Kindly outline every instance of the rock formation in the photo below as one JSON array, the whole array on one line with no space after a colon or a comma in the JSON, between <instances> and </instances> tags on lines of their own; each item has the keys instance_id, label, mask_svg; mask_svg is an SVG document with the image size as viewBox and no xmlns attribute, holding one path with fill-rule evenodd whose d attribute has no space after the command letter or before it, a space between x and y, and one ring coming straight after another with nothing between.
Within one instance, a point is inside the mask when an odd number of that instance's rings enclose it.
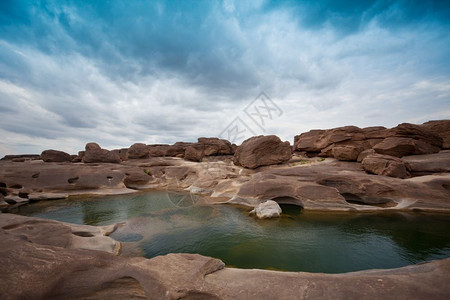
<instances>
[{"instance_id":1,"label":"rock formation","mask_svg":"<svg viewBox=\"0 0 450 300\"><path fill-rule=\"evenodd\" d=\"M401 178L406 178L410 177L410 172L409 174L410 167L408 163L396 157L385 155L375 154L371 154L362 160L362 166L366 172L373 174Z\"/></svg>"},{"instance_id":2,"label":"rock formation","mask_svg":"<svg viewBox=\"0 0 450 300\"><path fill-rule=\"evenodd\" d=\"M109 151L105 149L102 149L98 144L94 143L88 143L85 147L85 152L83 157L82 160L84 163L120 163L121 161L119 154L115 152Z\"/></svg>"},{"instance_id":3,"label":"rock formation","mask_svg":"<svg viewBox=\"0 0 450 300\"><path fill-rule=\"evenodd\" d=\"M437 132L429 129L424 125L421 126L407 123L403 123L389 130L383 127L376 127L360 128L353 126L348 126L325 130L313 130L296 136L294 140L294 150L300 152L305 152L310 155L317 155L329 157L333 157L339 160L350 161L356 161L362 152L372 149L378 153L388 155L399 157L408 155L438 153L443 145L443 141ZM436 123L435 128L439 128L438 132L446 123Z\"/></svg>"},{"instance_id":4,"label":"rock formation","mask_svg":"<svg viewBox=\"0 0 450 300\"><path fill-rule=\"evenodd\" d=\"M56 150L46 150L41 153L40 158L45 162L68 162L72 161L72 159L71 155L65 152Z\"/></svg>"},{"instance_id":5,"label":"rock formation","mask_svg":"<svg viewBox=\"0 0 450 300\"><path fill-rule=\"evenodd\" d=\"M131 146L130 147L127 152L127 158L132 159L148 158L149 156L149 148L146 144L140 143L136 143Z\"/></svg>"},{"instance_id":6,"label":"rock formation","mask_svg":"<svg viewBox=\"0 0 450 300\"><path fill-rule=\"evenodd\" d=\"M253 169L261 166L265 166L279 164L286 162L291 159L292 153L292 148L288 142L283 142L276 136L271 135L267 136L255 136L244 141L237 149L234 155L234 163L243 167Z\"/></svg>"}]
</instances>

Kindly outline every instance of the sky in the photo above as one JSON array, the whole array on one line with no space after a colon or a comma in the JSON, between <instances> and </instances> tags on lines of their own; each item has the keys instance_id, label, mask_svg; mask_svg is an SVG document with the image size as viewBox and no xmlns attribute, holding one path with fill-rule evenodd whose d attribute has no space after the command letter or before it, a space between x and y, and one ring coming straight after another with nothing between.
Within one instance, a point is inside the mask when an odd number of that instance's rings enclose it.
<instances>
[{"instance_id":1,"label":"sky","mask_svg":"<svg viewBox=\"0 0 450 300\"><path fill-rule=\"evenodd\" d=\"M450 1L387 1L383 0L351 1L232 1L138 1L67 1L1 0L0 8L0 154L39 153L46 149L58 149L74 154L83 149L85 144L93 141L108 149L128 147L137 141L149 144L193 141L202 136L228 138L237 143L252 135L273 134L292 143L294 136L312 129L354 125L361 127L380 125L390 127L406 122L419 124L429 120L450 118Z\"/></svg>"}]
</instances>

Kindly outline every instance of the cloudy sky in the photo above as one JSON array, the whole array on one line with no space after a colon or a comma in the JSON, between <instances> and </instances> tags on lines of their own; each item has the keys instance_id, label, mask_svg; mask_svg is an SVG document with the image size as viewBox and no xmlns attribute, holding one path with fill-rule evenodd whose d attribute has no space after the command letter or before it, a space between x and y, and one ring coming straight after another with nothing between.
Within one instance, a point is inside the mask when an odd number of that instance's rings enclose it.
<instances>
[{"instance_id":1,"label":"cloudy sky","mask_svg":"<svg viewBox=\"0 0 450 300\"><path fill-rule=\"evenodd\" d=\"M135 142L154 143L172 143L178 141L195 141L198 136L219 136L239 120L242 138L254 134L274 134L292 142L294 135L315 128L328 128L352 124L362 127L376 125L392 127L401 122L422 123L431 119L450 118L450 5L448 1L358 1L231 1L39 1L1 0L0 6L0 156L15 153L37 153L50 148L76 153L88 142L95 141L105 148L127 147ZM262 91L266 93L265 108L258 96ZM268 103L277 109L267 109Z\"/></svg>"}]
</instances>

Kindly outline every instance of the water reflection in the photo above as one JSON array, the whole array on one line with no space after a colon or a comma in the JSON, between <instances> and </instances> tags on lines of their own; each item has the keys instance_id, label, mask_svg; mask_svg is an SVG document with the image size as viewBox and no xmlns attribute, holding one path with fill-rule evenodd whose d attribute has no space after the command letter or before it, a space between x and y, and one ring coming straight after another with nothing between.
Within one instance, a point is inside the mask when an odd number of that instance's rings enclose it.
<instances>
[{"instance_id":1,"label":"water reflection","mask_svg":"<svg viewBox=\"0 0 450 300\"><path fill-rule=\"evenodd\" d=\"M125 255L143 255L150 258L159 255L176 252L198 253L219 258L229 265L245 268L264 268L285 270L335 273L353 271L372 268L393 268L428 260L450 257L450 216L442 215L391 213L378 214L322 213L306 213L295 207L283 206L283 217L272 220L258 220L248 216L246 210L231 206L189 206L185 207L173 204L173 197L167 197L167 193L149 193L133 195L96 198L87 198L63 201L37 203L21 208L20 214L36 216L81 224L104 225L125 221L112 236L123 242Z\"/></svg>"}]
</instances>

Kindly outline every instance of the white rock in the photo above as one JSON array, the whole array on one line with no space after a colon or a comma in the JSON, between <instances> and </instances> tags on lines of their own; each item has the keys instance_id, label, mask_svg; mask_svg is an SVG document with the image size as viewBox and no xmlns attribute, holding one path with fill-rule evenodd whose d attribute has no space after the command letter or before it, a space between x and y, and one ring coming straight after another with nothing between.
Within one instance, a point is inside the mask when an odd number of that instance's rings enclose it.
<instances>
[{"instance_id":1,"label":"white rock","mask_svg":"<svg viewBox=\"0 0 450 300\"><path fill-rule=\"evenodd\" d=\"M266 202L262 203L259 204L255 209L250 212L251 215L254 214L260 219L268 218L279 217L282 211L278 203L272 200L267 200Z\"/></svg>"}]
</instances>

